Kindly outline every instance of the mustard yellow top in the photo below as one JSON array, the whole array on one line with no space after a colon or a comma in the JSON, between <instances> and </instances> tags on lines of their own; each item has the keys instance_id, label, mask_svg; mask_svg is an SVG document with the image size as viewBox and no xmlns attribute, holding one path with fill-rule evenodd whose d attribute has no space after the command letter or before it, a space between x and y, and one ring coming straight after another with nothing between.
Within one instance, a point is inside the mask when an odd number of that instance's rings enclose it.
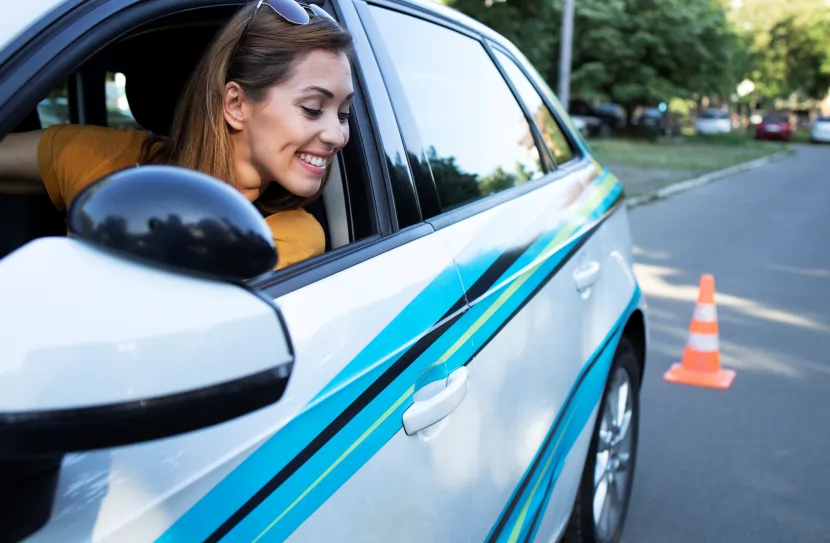
<instances>
[{"instance_id":1,"label":"mustard yellow top","mask_svg":"<svg viewBox=\"0 0 830 543\"><path fill-rule=\"evenodd\" d=\"M54 205L59 209L65 209L82 190L95 181L111 173L138 164L143 144L149 136L140 130L126 129L116 129L87 125L53 125L45 130L38 147L38 165L46 189ZM321 226L312 215L301 209L278 212L265 219L271 230L278 254L277 270L324 252L325 245L324 233Z\"/></svg>"}]
</instances>

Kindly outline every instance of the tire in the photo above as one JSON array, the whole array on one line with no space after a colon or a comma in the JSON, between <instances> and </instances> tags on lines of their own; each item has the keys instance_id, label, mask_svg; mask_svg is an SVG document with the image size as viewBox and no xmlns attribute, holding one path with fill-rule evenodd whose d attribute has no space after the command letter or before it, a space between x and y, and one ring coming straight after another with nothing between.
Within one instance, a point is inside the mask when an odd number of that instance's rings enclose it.
<instances>
[{"instance_id":1,"label":"tire","mask_svg":"<svg viewBox=\"0 0 830 543\"><path fill-rule=\"evenodd\" d=\"M603 395L582 477L569 522L561 543L620 543L630 500L632 485L636 464L639 424L639 409L640 367L634 346L623 336L617 348ZM627 432L612 449L617 449L613 457L604 452L606 467L614 460L627 465L624 477L619 470L603 471L600 478L608 491L616 488L619 501L614 509L619 514L611 527L596 522L594 512L595 478L600 450L601 434L607 435L607 425L611 417L605 420L606 409L610 407L609 397L613 400L623 378L628 380L630 415ZM624 458L623 449L628 451L627 462ZM611 440L619 438L612 431ZM602 511L606 511L608 504L606 500ZM609 486L609 472L613 481ZM628 438L628 446L622 446Z\"/></svg>"}]
</instances>

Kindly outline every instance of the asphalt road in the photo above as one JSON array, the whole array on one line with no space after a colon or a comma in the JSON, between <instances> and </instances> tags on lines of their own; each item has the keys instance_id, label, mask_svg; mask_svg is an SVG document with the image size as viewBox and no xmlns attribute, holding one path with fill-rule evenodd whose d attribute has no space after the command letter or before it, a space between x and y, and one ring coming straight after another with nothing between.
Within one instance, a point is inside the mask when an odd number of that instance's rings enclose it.
<instances>
[{"instance_id":1,"label":"asphalt road","mask_svg":"<svg viewBox=\"0 0 830 543\"><path fill-rule=\"evenodd\" d=\"M644 380L638 464L623 543L807 543L830 542L830 147L799 146L796 156L630 211L639 279L650 306L651 349ZM738 371L731 389L724 391L664 383L661 375L682 355L702 273L712 273L715 278L722 366Z\"/></svg>"}]
</instances>

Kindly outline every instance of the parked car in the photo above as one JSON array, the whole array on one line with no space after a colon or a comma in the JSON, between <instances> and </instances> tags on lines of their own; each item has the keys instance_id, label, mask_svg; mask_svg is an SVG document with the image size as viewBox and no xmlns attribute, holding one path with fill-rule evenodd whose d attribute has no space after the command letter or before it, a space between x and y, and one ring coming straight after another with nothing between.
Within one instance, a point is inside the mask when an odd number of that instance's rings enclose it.
<instances>
[{"instance_id":1,"label":"parked car","mask_svg":"<svg viewBox=\"0 0 830 543\"><path fill-rule=\"evenodd\" d=\"M659 135L666 136L676 135L680 133L680 128L679 124L668 111L662 111L658 108L654 107L648 107L643 109L642 113L636 118L636 124L658 133Z\"/></svg>"},{"instance_id":2,"label":"parked car","mask_svg":"<svg viewBox=\"0 0 830 543\"><path fill-rule=\"evenodd\" d=\"M356 98L349 120L352 138L338 155L322 198L308 207L326 231L326 253L276 272L266 238L270 231L254 207L215 178L172 166L128 168L100 180L62 216L43 193L0 195L0 235L0 487L5 503L0 540L32 543L98 541L438 542L523 541L616 542L621 538L636 463L640 414L639 394L648 348L647 310L633 270L631 233L620 181L598 162L543 79L514 45L483 25L431 0L337 0L321 4L355 35ZM182 84L216 31L242 3L231 0L120 0L116 2L45 0L38 6L8 3L0 30L0 135L41 127L37 104L67 80L72 86L67 105L74 123L107 124L103 74L122 72L131 117L143 129L166 135ZM182 251L170 251L170 233Z\"/></svg>"},{"instance_id":3,"label":"parked car","mask_svg":"<svg viewBox=\"0 0 830 543\"><path fill-rule=\"evenodd\" d=\"M811 124L810 131L811 141L815 143L830 143L830 115L818 116Z\"/></svg>"},{"instance_id":4,"label":"parked car","mask_svg":"<svg viewBox=\"0 0 830 543\"><path fill-rule=\"evenodd\" d=\"M729 112L721 109L705 109L699 115L696 121L696 131L700 134L721 134L731 132L732 128L732 121Z\"/></svg>"},{"instance_id":5,"label":"parked car","mask_svg":"<svg viewBox=\"0 0 830 543\"><path fill-rule=\"evenodd\" d=\"M759 140L776 140L791 141L793 132L791 123L789 118L786 114L778 113L771 113L763 116L761 122L756 125L755 130L755 138Z\"/></svg>"},{"instance_id":6,"label":"parked car","mask_svg":"<svg viewBox=\"0 0 830 543\"><path fill-rule=\"evenodd\" d=\"M601 104L594 106L585 100L576 99L570 101L568 112L569 112L572 118L580 120L587 128L587 135L591 137L608 137L617 129L625 125L625 114L620 107L615 104Z\"/></svg>"}]
</instances>

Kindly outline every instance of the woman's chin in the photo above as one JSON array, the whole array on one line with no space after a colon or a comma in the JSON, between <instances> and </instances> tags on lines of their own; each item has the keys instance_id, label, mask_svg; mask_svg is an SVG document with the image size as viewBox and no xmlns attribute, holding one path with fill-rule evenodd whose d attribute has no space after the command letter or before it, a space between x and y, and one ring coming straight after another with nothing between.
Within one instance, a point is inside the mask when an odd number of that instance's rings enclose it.
<instances>
[{"instance_id":1,"label":"woman's chin","mask_svg":"<svg viewBox=\"0 0 830 543\"><path fill-rule=\"evenodd\" d=\"M313 180L315 181L303 180L305 181L293 184L288 190L298 197L307 198L311 197L317 194L320 189L322 182L321 180Z\"/></svg>"}]
</instances>

